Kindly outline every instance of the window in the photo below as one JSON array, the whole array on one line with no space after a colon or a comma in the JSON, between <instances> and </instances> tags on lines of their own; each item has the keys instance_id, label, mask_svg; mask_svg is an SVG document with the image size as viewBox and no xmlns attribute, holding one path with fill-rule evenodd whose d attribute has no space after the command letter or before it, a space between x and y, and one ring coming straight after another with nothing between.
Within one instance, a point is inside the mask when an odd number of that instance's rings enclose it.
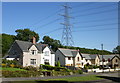
<instances>
[{"instance_id":1,"label":"window","mask_svg":"<svg viewBox=\"0 0 120 83\"><path fill-rule=\"evenodd\" d=\"M68 57L68 60L71 60L71 57Z\"/></svg>"},{"instance_id":2,"label":"window","mask_svg":"<svg viewBox=\"0 0 120 83\"><path fill-rule=\"evenodd\" d=\"M30 62L33 66L34 65L36 64L36 59L31 59Z\"/></svg>"},{"instance_id":3,"label":"window","mask_svg":"<svg viewBox=\"0 0 120 83\"><path fill-rule=\"evenodd\" d=\"M117 58L116 61L117 63Z\"/></svg>"},{"instance_id":4,"label":"window","mask_svg":"<svg viewBox=\"0 0 120 83\"><path fill-rule=\"evenodd\" d=\"M45 56L49 56L49 51L45 51Z\"/></svg>"},{"instance_id":5,"label":"window","mask_svg":"<svg viewBox=\"0 0 120 83\"><path fill-rule=\"evenodd\" d=\"M78 62L79 61L79 57L77 57Z\"/></svg>"},{"instance_id":6,"label":"window","mask_svg":"<svg viewBox=\"0 0 120 83\"><path fill-rule=\"evenodd\" d=\"M82 65L83 67L83 63L82 61ZM88 62L88 64L89 64L89 63Z\"/></svg>"},{"instance_id":7,"label":"window","mask_svg":"<svg viewBox=\"0 0 120 83\"><path fill-rule=\"evenodd\" d=\"M31 50L33 56L34 55L37 53L36 50Z\"/></svg>"},{"instance_id":8,"label":"window","mask_svg":"<svg viewBox=\"0 0 120 83\"><path fill-rule=\"evenodd\" d=\"M59 56L58 59L59 61Z\"/></svg>"},{"instance_id":9,"label":"window","mask_svg":"<svg viewBox=\"0 0 120 83\"><path fill-rule=\"evenodd\" d=\"M51 65L49 63L49 59L45 59L44 61L45 65Z\"/></svg>"},{"instance_id":10,"label":"window","mask_svg":"<svg viewBox=\"0 0 120 83\"><path fill-rule=\"evenodd\" d=\"M44 62L49 62L49 59L45 59Z\"/></svg>"}]
</instances>

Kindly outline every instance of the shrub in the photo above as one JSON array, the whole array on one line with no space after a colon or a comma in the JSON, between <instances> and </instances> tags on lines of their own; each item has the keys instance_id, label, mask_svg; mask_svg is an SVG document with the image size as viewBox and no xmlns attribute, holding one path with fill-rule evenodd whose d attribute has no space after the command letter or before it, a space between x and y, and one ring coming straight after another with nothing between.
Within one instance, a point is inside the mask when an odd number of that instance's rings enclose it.
<instances>
[{"instance_id":1,"label":"shrub","mask_svg":"<svg viewBox=\"0 0 120 83\"><path fill-rule=\"evenodd\" d=\"M78 70L79 75L80 74L83 74L83 71L82 70Z\"/></svg>"},{"instance_id":2,"label":"shrub","mask_svg":"<svg viewBox=\"0 0 120 83\"><path fill-rule=\"evenodd\" d=\"M14 68L16 66L14 64L10 64L10 67Z\"/></svg>"},{"instance_id":3,"label":"shrub","mask_svg":"<svg viewBox=\"0 0 120 83\"><path fill-rule=\"evenodd\" d=\"M30 66L26 66L28 67L23 67L23 69L33 71L37 71L38 69L36 67Z\"/></svg>"},{"instance_id":4,"label":"shrub","mask_svg":"<svg viewBox=\"0 0 120 83\"><path fill-rule=\"evenodd\" d=\"M52 70L54 70L54 67L49 65L43 65L43 69Z\"/></svg>"},{"instance_id":5,"label":"shrub","mask_svg":"<svg viewBox=\"0 0 120 83\"><path fill-rule=\"evenodd\" d=\"M36 77L40 76L42 72L35 71L37 72L31 71L2 71L2 76L5 77Z\"/></svg>"},{"instance_id":6,"label":"shrub","mask_svg":"<svg viewBox=\"0 0 120 83\"><path fill-rule=\"evenodd\" d=\"M60 67L60 61L57 61L56 64L57 67Z\"/></svg>"},{"instance_id":7,"label":"shrub","mask_svg":"<svg viewBox=\"0 0 120 83\"><path fill-rule=\"evenodd\" d=\"M84 69L88 69L88 66L86 65L85 64Z\"/></svg>"},{"instance_id":8,"label":"shrub","mask_svg":"<svg viewBox=\"0 0 120 83\"><path fill-rule=\"evenodd\" d=\"M61 76L70 75L70 72L60 71L53 71L53 76Z\"/></svg>"},{"instance_id":9,"label":"shrub","mask_svg":"<svg viewBox=\"0 0 120 83\"><path fill-rule=\"evenodd\" d=\"M4 64L1 64L2 67L6 67L8 65Z\"/></svg>"},{"instance_id":10,"label":"shrub","mask_svg":"<svg viewBox=\"0 0 120 83\"><path fill-rule=\"evenodd\" d=\"M83 74L83 71L81 70L73 70L73 73L76 74Z\"/></svg>"}]
</instances>

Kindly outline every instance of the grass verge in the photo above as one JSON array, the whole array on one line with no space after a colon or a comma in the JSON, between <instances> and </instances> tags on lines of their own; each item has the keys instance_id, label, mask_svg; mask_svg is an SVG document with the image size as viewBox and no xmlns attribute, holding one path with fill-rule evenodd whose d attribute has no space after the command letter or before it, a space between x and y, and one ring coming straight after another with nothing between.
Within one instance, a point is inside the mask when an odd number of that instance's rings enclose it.
<instances>
[{"instance_id":1,"label":"grass verge","mask_svg":"<svg viewBox=\"0 0 120 83\"><path fill-rule=\"evenodd\" d=\"M72 77L68 77L64 78L50 79L38 80L25 81L21 81L7 82L10 83L66 83L80 81L93 81L102 79L104 79L96 76L98 75L89 75L87 76Z\"/></svg>"},{"instance_id":2,"label":"grass verge","mask_svg":"<svg viewBox=\"0 0 120 83\"><path fill-rule=\"evenodd\" d=\"M100 78L95 75L87 75L89 76L85 76L75 77L69 77L56 79L52 79L42 80L43 81L54 81L52 80L57 81L88 81L99 80L103 78Z\"/></svg>"},{"instance_id":3,"label":"grass verge","mask_svg":"<svg viewBox=\"0 0 120 83\"><path fill-rule=\"evenodd\" d=\"M0 67L0 70L5 71L3 70L10 71L25 71L27 70L16 68L14 68L8 67L9 68L5 67Z\"/></svg>"}]
</instances>

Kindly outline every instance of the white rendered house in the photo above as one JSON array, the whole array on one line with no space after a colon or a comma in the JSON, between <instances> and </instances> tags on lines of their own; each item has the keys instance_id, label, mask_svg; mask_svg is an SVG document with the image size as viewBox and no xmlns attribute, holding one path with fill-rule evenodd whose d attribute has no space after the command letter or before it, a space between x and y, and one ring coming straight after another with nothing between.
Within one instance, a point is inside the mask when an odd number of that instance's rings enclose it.
<instances>
[{"instance_id":1,"label":"white rendered house","mask_svg":"<svg viewBox=\"0 0 120 83\"><path fill-rule=\"evenodd\" d=\"M35 40L35 38L33 38L33 44L32 42L22 41L17 40L14 42L9 50L8 55L6 59L13 58L17 60L18 60L19 64L25 67L26 66L32 66L39 67L41 63L42 64L46 64L46 63L52 66L55 66L55 55L51 48L50 47L49 48L47 44L36 43Z\"/></svg>"}]
</instances>

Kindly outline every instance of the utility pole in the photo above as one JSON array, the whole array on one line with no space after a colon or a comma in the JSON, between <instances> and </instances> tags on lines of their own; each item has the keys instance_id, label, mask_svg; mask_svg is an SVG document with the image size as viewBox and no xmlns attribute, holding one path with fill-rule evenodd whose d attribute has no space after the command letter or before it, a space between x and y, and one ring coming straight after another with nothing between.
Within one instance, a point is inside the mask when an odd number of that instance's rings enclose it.
<instances>
[{"instance_id":1,"label":"utility pole","mask_svg":"<svg viewBox=\"0 0 120 83\"><path fill-rule=\"evenodd\" d=\"M72 46L74 43L72 38L72 34L71 29L72 25L70 23L70 19L71 17L69 15L69 9L70 9L72 8L68 6L68 4L67 2L64 6L63 4L64 10L64 14L60 16L63 16L64 18L64 23L60 23L63 25L64 25L62 36L62 37L61 41L63 45L68 46Z\"/></svg>"},{"instance_id":2,"label":"utility pole","mask_svg":"<svg viewBox=\"0 0 120 83\"><path fill-rule=\"evenodd\" d=\"M101 44L102 56L102 63L103 73L104 71L104 63L103 58L104 60L103 55L103 44Z\"/></svg>"}]
</instances>

